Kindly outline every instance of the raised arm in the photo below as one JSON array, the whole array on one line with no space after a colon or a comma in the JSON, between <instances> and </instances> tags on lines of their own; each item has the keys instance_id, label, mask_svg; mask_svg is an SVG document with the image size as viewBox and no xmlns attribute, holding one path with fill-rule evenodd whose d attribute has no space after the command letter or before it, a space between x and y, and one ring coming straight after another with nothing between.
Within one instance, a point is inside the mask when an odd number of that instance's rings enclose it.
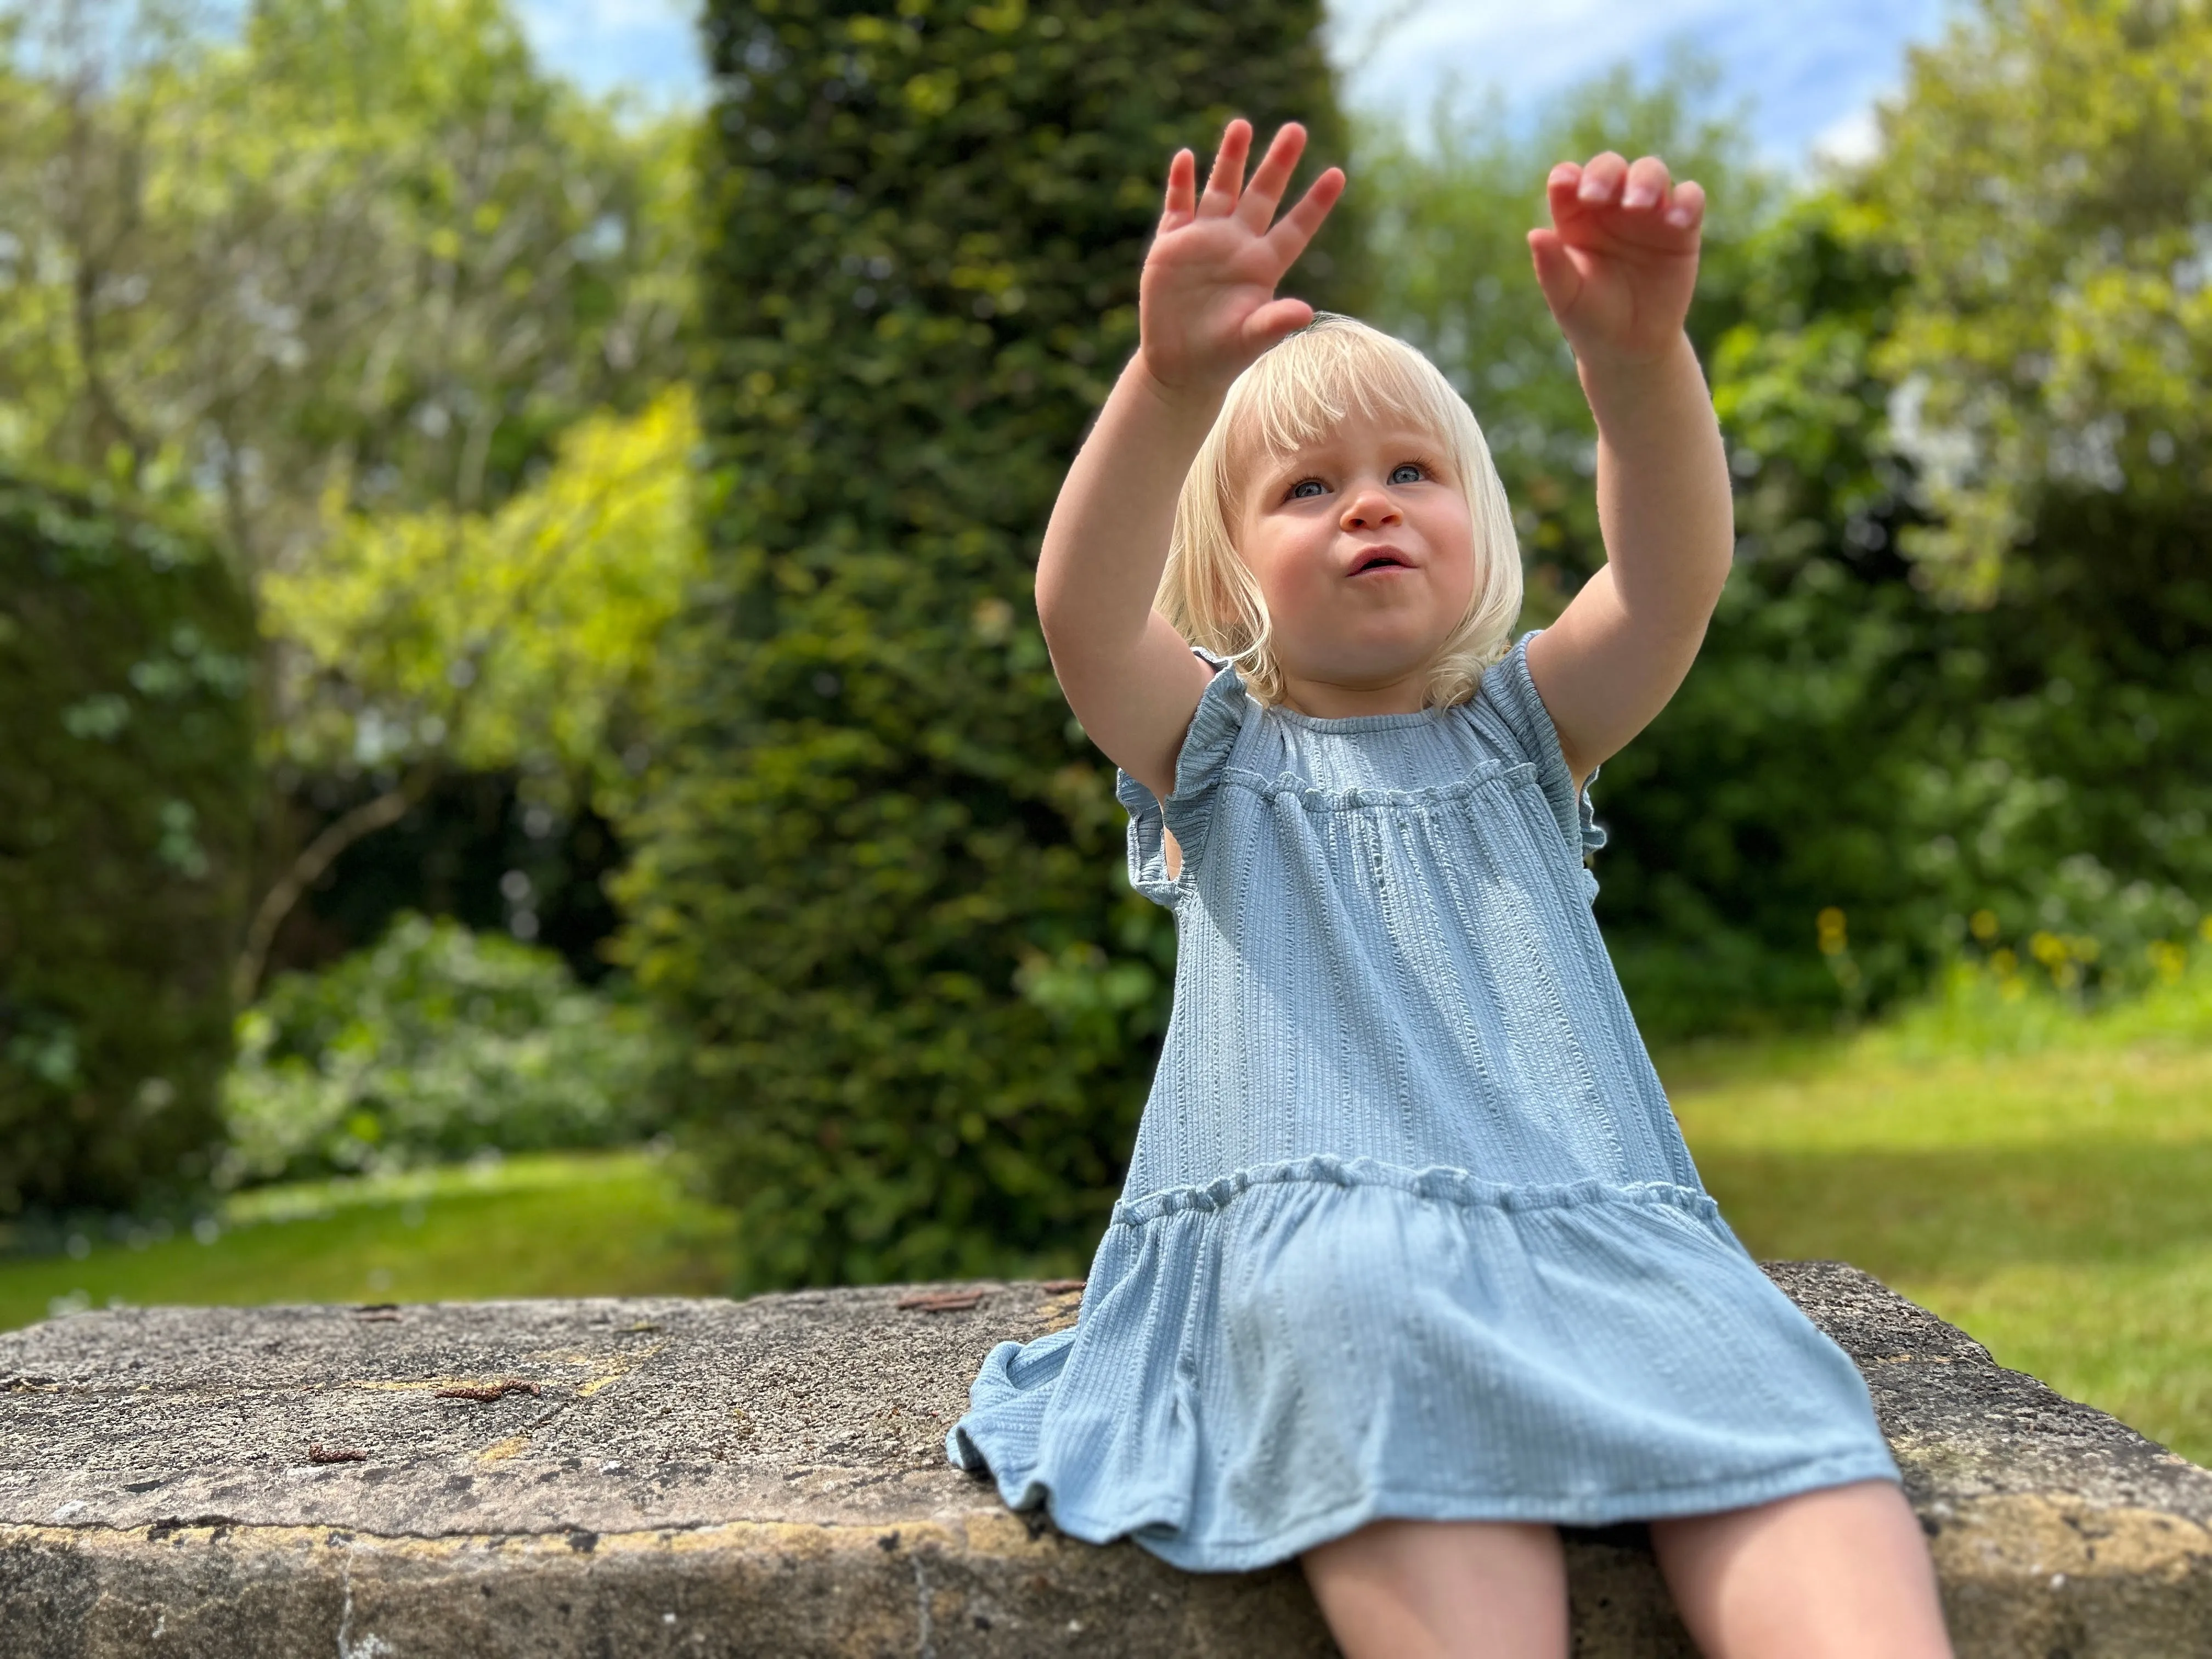
<instances>
[{"instance_id":1,"label":"raised arm","mask_svg":"<svg viewBox=\"0 0 2212 1659\"><path fill-rule=\"evenodd\" d=\"M1248 186L1243 179L1252 135L1249 123L1230 122L1202 196L1196 191L1194 156L1183 149L1170 162L1162 218L1141 276L1139 349L1115 385L1060 489L1044 537L1036 585L1040 618L1062 690L1088 735L1110 758L1164 799L1171 790L1177 753L1210 674L1152 605L1166 558L1180 486L1236 375L1276 341L1312 319L1312 308L1301 301L1274 298L1274 288L1316 231L1343 188L1341 172L1327 170L1279 222L1271 222L1304 145L1304 131L1294 123L1280 129Z\"/></svg>"},{"instance_id":2,"label":"raised arm","mask_svg":"<svg viewBox=\"0 0 2212 1659\"><path fill-rule=\"evenodd\" d=\"M1529 668L1577 781L1627 742L1662 709L1689 671L1730 565L1734 535L1728 468L1710 395L1683 325L1694 284L1704 196L1694 183L1671 185L1664 163L1647 156L1632 166L1609 151L1583 167L1562 162L1547 181L1553 228L1528 234L1537 275L1549 306L1576 353L1579 376L1598 426L1597 502L1607 562L1528 649Z\"/></svg>"}]
</instances>

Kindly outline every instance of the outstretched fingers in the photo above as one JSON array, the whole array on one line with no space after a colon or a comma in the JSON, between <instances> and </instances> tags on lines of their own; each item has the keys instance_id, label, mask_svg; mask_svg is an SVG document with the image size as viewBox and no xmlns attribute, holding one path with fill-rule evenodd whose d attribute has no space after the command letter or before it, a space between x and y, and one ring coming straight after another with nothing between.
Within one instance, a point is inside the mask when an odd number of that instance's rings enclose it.
<instances>
[{"instance_id":1,"label":"outstretched fingers","mask_svg":"<svg viewBox=\"0 0 2212 1659\"><path fill-rule=\"evenodd\" d=\"M1620 205L1627 210L1641 210L1658 207L1666 201L1670 182L1668 171L1664 162L1656 156L1646 155L1638 159L1628 167L1622 188Z\"/></svg>"},{"instance_id":2,"label":"outstretched fingers","mask_svg":"<svg viewBox=\"0 0 2212 1659\"><path fill-rule=\"evenodd\" d=\"M1195 216L1195 164L1194 154L1188 148L1178 150L1170 161L1159 228L1162 234L1182 228Z\"/></svg>"},{"instance_id":3,"label":"outstretched fingers","mask_svg":"<svg viewBox=\"0 0 2212 1659\"><path fill-rule=\"evenodd\" d=\"M1234 211L1243 189L1244 168L1253 133L1249 122L1237 117L1228 123L1196 210L1200 216L1224 216Z\"/></svg>"},{"instance_id":4,"label":"outstretched fingers","mask_svg":"<svg viewBox=\"0 0 2212 1659\"><path fill-rule=\"evenodd\" d=\"M1237 206L1237 216L1255 234L1266 234L1306 144L1306 130L1298 123L1290 121L1279 129Z\"/></svg>"},{"instance_id":5,"label":"outstretched fingers","mask_svg":"<svg viewBox=\"0 0 2212 1659\"><path fill-rule=\"evenodd\" d=\"M1648 155L1630 164L1616 153L1606 152L1582 165L1565 161L1555 166L1547 179L1547 198L1553 226L1578 243L1594 234L1624 237L1631 242L1664 251L1678 251L1685 232L1695 233L1705 214L1705 193L1690 181L1674 182L1663 161Z\"/></svg>"},{"instance_id":6,"label":"outstretched fingers","mask_svg":"<svg viewBox=\"0 0 2212 1659\"><path fill-rule=\"evenodd\" d=\"M1557 229L1538 228L1528 231L1527 238L1539 284L1553 316L1564 321L1579 297L1583 278Z\"/></svg>"},{"instance_id":7,"label":"outstretched fingers","mask_svg":"<svg viewBox=\"0 0 2212 1659\"><path fill-rule=\"evenodd\" d=\"M1663 216L1666 222L1677 229L1695 230L1699 228L1705 213L1705 198L1702 186L1693 181L1686 180L1674 186L1672 200Z\"/></svg>"},{"instance_id":8,"label":"outstretched fingers","mask_svg":"<svg viewBox=\"0 0 2212 1659\"><path fill-rule=\"evenodd\" d=\"M1316 178L1298 201L1265 236L1267 242L1276 252L1285 270L1303 253L1344 191L1346 176L1340 169L1331 167Z\"/></svg>"},{"instance_id":9,"label":"outstretched fingers","mask_svg":"<svg viewBox=\"0 0 2212 1659\"><path fill-rule=\"evenodd\" d=\"M1606 151L1592 158L1583 167L1572 199L1583 208L1594 208L1611 204L1619 198L1630 171L1626 160L1616 152Z\"/></svg>"}]
</instances>

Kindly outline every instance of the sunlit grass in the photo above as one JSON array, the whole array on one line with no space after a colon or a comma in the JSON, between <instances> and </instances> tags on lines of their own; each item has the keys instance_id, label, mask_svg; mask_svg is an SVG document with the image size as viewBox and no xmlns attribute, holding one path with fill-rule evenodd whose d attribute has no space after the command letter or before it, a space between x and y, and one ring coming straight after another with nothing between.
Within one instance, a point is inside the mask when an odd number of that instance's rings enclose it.
<instances>
[{"instance_id":1,"label":"sunlit grass","mask_svg":"<svg viewBox=\"0 0 2212 1659\"><path fill-rule=\"evenodd\" d=\"M671 1159L642 1152L538 1155L404 1176L260 1188L231 1198L215 1228L80 1246L86 1253L0 1258L0 1328L11 1328L76 1308L116 1304L452 1300L516 1297L717 1293L728 1280L725 1232L717 1212L685 1197Z\"/></svg>"},{"instance_id":2,"label":"sunlit grass","mask_svg":"<svg viewBox=\"0 0 2212 1659\"><path fill-rule=\"evenodd\" d=\"M2014 1017L1990 1009L1927 1010L1851 1041L1681 1051L1662 1062L1678 1114L1705 1178L1745 1244L1759 1256L1849 1260L1972 1333L2000 1360L2106 1410L2195 1461L2212 1463L2212 1031L2189 1018L2193 984L2094 1020L2040 1003Z\"/></svg>"}]
</instances>

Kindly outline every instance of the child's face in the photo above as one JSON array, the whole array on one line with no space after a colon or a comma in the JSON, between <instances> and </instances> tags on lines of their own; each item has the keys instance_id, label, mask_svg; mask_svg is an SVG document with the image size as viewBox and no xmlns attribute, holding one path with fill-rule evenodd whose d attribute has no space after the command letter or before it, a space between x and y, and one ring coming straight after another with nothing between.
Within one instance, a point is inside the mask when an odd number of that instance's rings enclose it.
<instances>
[{"instance_id":1,"label":"child's face","mask_svg":"<svg viewBox=\"0 0 2212 1659\"><path fill-rule=\"evenodd\" d=\"M1467 611L1475 585L1470 507L1442 443L1398 419L1354 415L1321 440L1282 459L1262 456L1243 490L1238 549L1266 599L1273 623L1273 647L1286 678L1358 689L1380 689L1426 669Z\"/></svg>"}]
</instances>

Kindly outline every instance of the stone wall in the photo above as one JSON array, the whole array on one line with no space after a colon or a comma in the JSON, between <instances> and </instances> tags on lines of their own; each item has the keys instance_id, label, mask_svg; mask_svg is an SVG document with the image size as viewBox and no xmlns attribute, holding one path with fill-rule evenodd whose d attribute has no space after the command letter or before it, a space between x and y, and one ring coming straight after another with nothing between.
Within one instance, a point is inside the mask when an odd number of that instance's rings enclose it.
<instances>
[{"instance_id":1,"label":"stone wall","mask_svg":"<svg viewBox=\"0 0 2212 1659\"><path fill-rule=\"evenodd\" d=\"M1033 1284L986 1283L920 1306L909 1286L718 1300L562 1301L373 1308L153 1309L83 1314L0 1337L0 1659L234 1659L701 1656L701 1659L1006 1656L1321 1656L1334 1651L1294 1568L1238 1577L1182 1575L1128 1544L1096 1549L1001 1507L989 1485L947 1467L941 1443L984 1352L1072 1321L1078 1297ZM1767 1270L1861 1364L1934 1547L1962 1659L2212 1659L2212 1478L2109 1419L1995 1364L1972 1340L1847 1267L1799 1262ZM1577 1654L1596 1659L1690 1655L1638 1528L1571 1535Z\"/></svg>"}]
</instances>

